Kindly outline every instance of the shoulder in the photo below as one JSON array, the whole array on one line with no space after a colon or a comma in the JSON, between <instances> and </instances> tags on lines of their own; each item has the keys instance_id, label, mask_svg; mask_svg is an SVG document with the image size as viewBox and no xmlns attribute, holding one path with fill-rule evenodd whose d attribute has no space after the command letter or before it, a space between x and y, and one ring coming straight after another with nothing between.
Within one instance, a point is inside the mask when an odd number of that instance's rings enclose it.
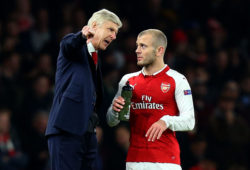
<instances>
[{"instance_id":1,"label":"shoulder","mask_svg":"<svg viewBox=\"0 0 250 170\"><path fill-rule=\"evenodd\" d=\"M124 84L131 78L138 76L141 72L142 71L139 71L137 72L126 74L123 76L120 82L120 84Z\"/></svg>"},{"instance_id":2,"label":"shoulder","mask_svg":"<svg viewBox=\"0 0 250 170\"><path fill-rule=\"evenodd\" d=\"M82 32L80 31L76 33L71 33L67 34L63 37L61 41L64 41L68 39L76 38L84 40L86 40L86 37L82 36Z\"/></svg>"},{"instance_id":3,"label":"shoulder","mask_svg":"<svg viewBox=\"0 0 250 170\"><path fill-rule=\"evenodd\" d=\"M170 69L165 73L169 76L172 77L175 81L186 80L186 77L182 74L175 70L171 69Z\"/></svg>"},{"instance_id":4,"label":"shoulder","mask_svg":"<svg viewBox=\"0 0 250 170\"><path fill-rule=\"evenodd\" d=\"M127 80L133 77L139 76L138 75L142 72L141 71L137 71L139 72L130 73L123 76L122 79L126 79Z\"/></svg>"},{"instance_id":5,"label":"shoulder","mask_svg":"<svg viewBox=\"0 0 250 170\"><path fill-rule=\"evenodd\" d=\"M176 86L176 88L182 88L180 89L185 88L190 88L188 81L184 75L175 70L171 69L165 73L173 79Z\"/></svg>"},{"instance_id":6,"label":"shoulder","mask_svg":"<svg viewBox=\"0 0 250 170\"><path fill-rule=\"evenodd\" d=\"M167 72L166 73L167 75L173 78L173 79L175 83L176 89L178 89L178 91L182 90L184 89L185 91L188 90L187 92L189 95L190 86L188 82L188 81L185 76L177 71L171 69Z\"/></svg>"}]
</instances>

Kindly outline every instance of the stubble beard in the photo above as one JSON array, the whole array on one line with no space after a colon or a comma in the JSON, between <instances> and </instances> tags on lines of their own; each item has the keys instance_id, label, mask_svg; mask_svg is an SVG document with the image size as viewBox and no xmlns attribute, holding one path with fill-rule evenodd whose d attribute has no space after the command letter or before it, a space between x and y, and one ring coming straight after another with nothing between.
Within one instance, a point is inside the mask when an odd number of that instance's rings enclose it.
<instances>
[{"instance_id":1,"label":"stubble beard","mask_svg":"<svg viewBox=\"0 0 250 170\"><path fill-rule=\"evenodd\" d=\"M147 67L151 65L155 62L156 58L156 51L154 50L151 55L150 58L147 59L143 61L143 59L140 63L140 61L137 61L137 65L141 67Z\"/></svg>"}]
</instances>

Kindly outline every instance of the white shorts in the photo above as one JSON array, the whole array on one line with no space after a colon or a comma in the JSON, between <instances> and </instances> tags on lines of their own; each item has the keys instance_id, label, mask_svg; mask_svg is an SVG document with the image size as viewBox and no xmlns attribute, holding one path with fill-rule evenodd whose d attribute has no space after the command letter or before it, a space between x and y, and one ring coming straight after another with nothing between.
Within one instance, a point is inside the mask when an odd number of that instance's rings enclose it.
<instances>
[{"instance_id":1,"label":"white shorts","mask_svg":"<svg viewBox=\"0 0 250 170\"><path fill-rule=\"evenodd\" d=\"M160 163L144 162L126 162L126 170L182 170L181 166L177 164L167 163Z\"/></svg>"}]
</instances>

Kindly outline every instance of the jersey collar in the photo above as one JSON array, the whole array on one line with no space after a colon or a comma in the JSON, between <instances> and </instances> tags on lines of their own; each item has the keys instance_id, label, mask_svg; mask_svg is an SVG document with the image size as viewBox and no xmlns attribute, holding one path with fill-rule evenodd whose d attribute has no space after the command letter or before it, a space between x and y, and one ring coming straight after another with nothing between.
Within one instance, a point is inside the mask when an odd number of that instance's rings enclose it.
<instances>
[{"instance_id":1,"label":"jersey collar","mask_svg":"<svg viewBox=\"0 0 250 170\"><path fill-rule=\"evenodd\" d=\"M151 76L155 76L160 73L167 67L169 66L166 64L165 64L163 68L160 70L152 74ZM144 76L148 76L150 75L146 75L144 71L144 66L142 70L143 71L141 71Z\"/></svg>"}]
</instances>

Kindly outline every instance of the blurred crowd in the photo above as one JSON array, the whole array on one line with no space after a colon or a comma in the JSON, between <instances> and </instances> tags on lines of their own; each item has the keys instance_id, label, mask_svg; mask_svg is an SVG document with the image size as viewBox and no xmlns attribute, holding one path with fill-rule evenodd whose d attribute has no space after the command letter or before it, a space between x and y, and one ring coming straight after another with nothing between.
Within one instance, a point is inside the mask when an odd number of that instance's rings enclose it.
<instances>
[{"instance_id":1,"label":"blurred crowd","mask_svg":"<svg viewBox=\"0 0 250 170\"><path fill-rule=\"evenodd\" d=\"M129 128L128 123L121 123L118 127L110 128L105 122L105 114L117 90L119 80L126 73L134 72L141 69L136 64L135 44L138 32L150 28L156 28L161 30L167 35L168 43L165 60L168 65L186 76L191 86L193 95L196 118L196 128L191 132L178 132L177 136L180 143L182 164L183 170L246 170L250 168L250 70L250 1L246 0L155 0L128 0L124 1L106 0L35 0L0 0L0 170L49 170L49 159L47 145L44 134L53 97L54 78L56 67L56 61L59 48L59 43L63 36L69 33L80 31L92 13L102 8L106 8L116 13L122 20L123 26L119 33L116 41L104 52L99 52L103 76L103 81L105 97L102 108L99 112L102 114L100 124L97 129L97 135L99 146L99 151L96 163L96 170L124 170L126 155L129 144Z\"/></svg>"}]
</instances>

